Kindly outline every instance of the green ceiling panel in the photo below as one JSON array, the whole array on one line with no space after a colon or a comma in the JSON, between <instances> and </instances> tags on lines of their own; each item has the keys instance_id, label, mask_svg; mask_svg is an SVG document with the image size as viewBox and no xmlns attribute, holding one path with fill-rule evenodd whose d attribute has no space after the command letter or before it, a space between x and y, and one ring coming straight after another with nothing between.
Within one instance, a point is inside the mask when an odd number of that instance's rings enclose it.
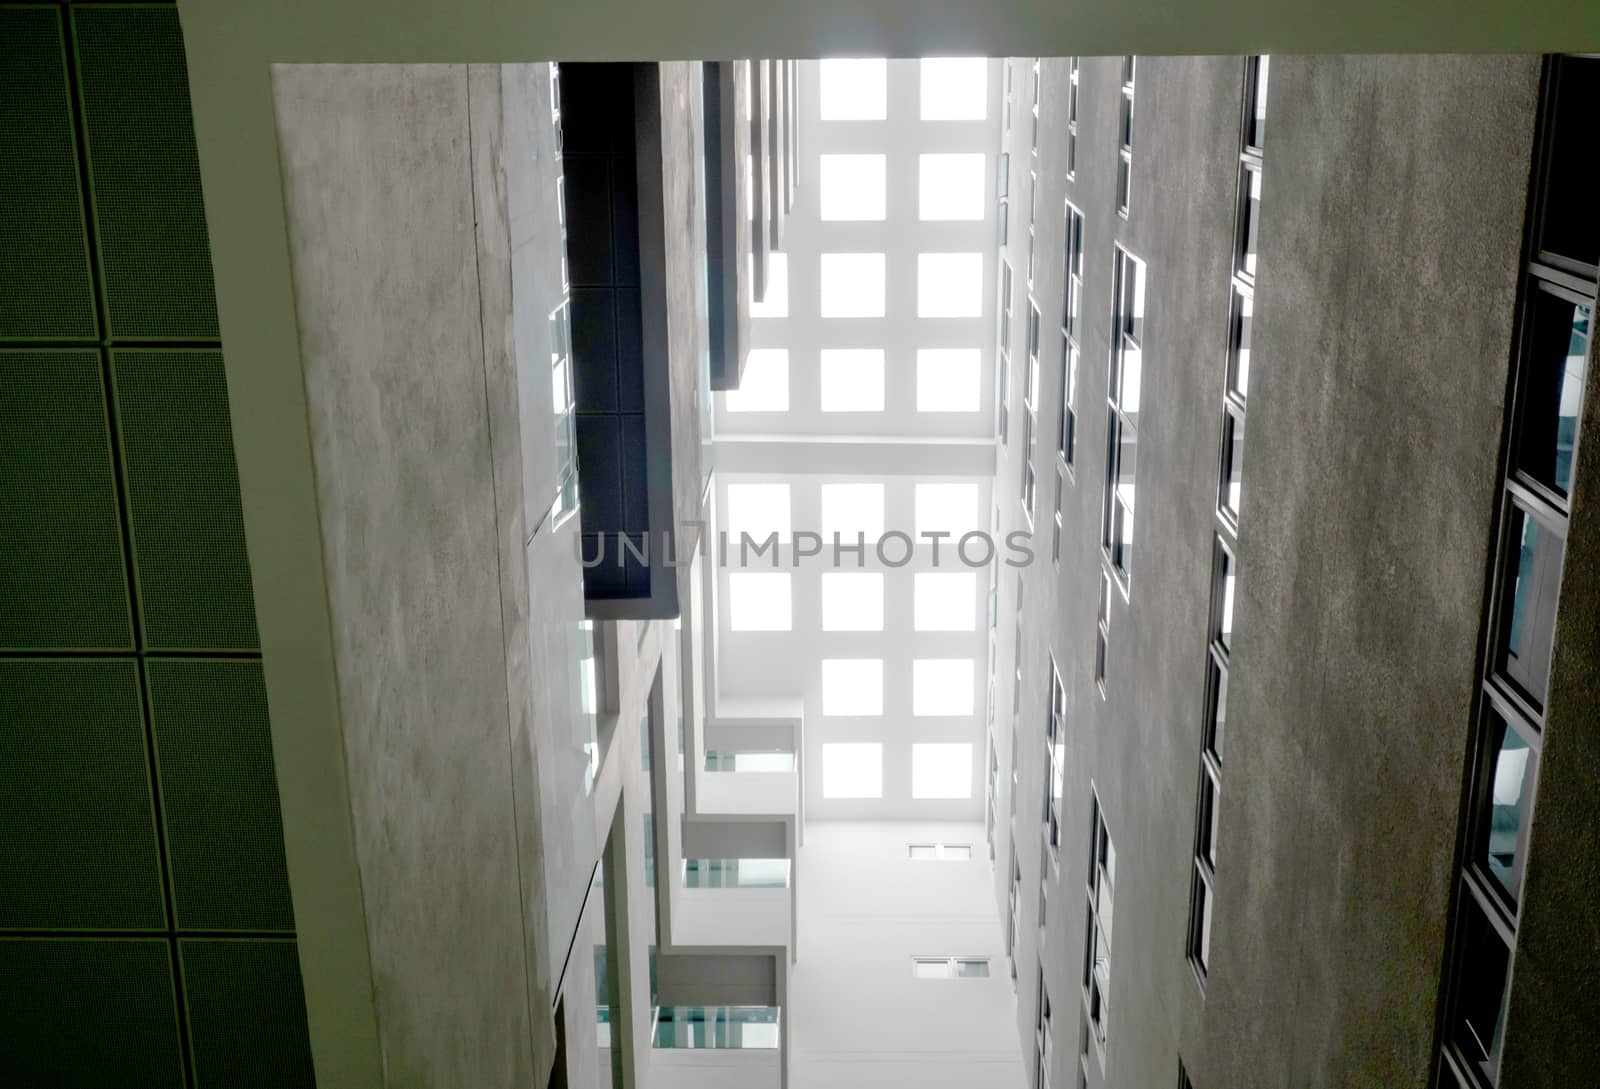
<instances>
[{"instance_id":1,"label":"green ceiling panel","mask_svg":"<svg viewBox=\"0 0 1600 1089\"><path fill-rule=\"evenodd\" d=\"M102 1089L180 1089L184 1082L169 943L164 939L11 939L0 939L0 1085L22 1087L80 1087Z\"/></svg>"},{"instance_id":2,"label":"green ceiling panel","mask_svg":"<svg viewBox=\"0 0 1600 1089\"><path fill-rule=\"evenodd\" d=\"M0 661L0 813L0 929L165 929L166 918L137 667L134 661L13 659Z\"/></svg>"},{"instance_id":3,"label":"green ceiling panel","mask_svg":"<svg viewBox=\"0 0 1600 1089\"><path fill-rule=\"evenodd\" d=\"M0 455L0 547L0 649L132 649L133 641L114 467L108 431L101 360L99 351L0 351Z\"/></svg>"},{"instance_id":4,"label":"green ceiling panel","mask_svg":"<svg viewBox=\"0 0 1600 1089\"><path fill-rule=\"evenodd\" d=\"M97 339L98 324L79 180L79 170L60 11L49 7L0 7L0 41L5 42L5 62L0 69L0 195L0 222L5 225L5 242L0 247L0 339Z\"/></svg>"},{"instance_id":5,"label":"green ceiling panel","mask_svg":"<svg viewBox=\"0 0 1600 1089\"><path fill-rule=\"evenodd\" d=\"M293 931L293 923L262 667L258 661L168 660L147 660L150 703L178 929Z\"/></svg>"},{"instance_id":6,"label":"green ceiling panel","mask_svg":"<svg viewBox=\"0 0 1600 1089\"><path fill-rule=\"evenodd\" d=\"M207 232L178 13L173 6L128 6L74 9L72 14L101 271L112 337L217 340L219 333Z\"/></svg>"},{"instance_id":7,"label":"green ceiling panel","mask_svg":"<svg viewBox=\"0 0 1600 1089\"><path fill-rule=\"evenodd\" d=\"M157 650L255 650L258 639L222 355L216 351L182 350L114 350L117 413L145 644Z\"/></svg>"},{"instance_id":8,"label":"green ceiling panel","mask_svg":"<svg viewBox=\"0 0 1600 1089\"><path fill-rule=\"evenodd\" d=\"M197 1089L312 1089L315 1085L303 992L296 945L293 941L181 939L179 944Z\"/></svg>"}]
</instances>

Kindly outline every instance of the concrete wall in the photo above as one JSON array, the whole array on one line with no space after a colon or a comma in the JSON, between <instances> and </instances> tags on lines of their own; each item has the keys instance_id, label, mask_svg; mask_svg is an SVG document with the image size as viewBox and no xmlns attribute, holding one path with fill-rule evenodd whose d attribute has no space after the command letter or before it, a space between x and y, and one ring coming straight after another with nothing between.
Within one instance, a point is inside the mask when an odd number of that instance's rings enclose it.
<instances>
[{"instance_id":1,"label":"concrete wall","mask_svg":"<svg viewBox=\"0 0 1600 1089\"><path fill-rule=\"evenodd\" d=\"M793 967L786 1017L793 1049L790 1085L795 1089L1018 1089L1026 1083L1010 1028L1013 1003L994 905L988 894L980 824L818 822L812 824L799 857L808 877L799 894L802 957ZM912 977L913 955L989 956L992 974L988 979L920 980ZM975 854L970 862L910 862L909 842L971 842Z\"/></svg>"},{"instance_id":2,"label":"concrete wall","mask_svg":"<svg viewBox=\"0 0 1600 1089\"><path fill-rule=\"evenodd\" d=\"M528 691L530 670L508 225L505 210L499 69L458 67L290 67L277 69L274 82L299 321L348 780L384 1069L390 1085L521 1086L545 1077L553 1052L544 918L528 909L523 882L541 866Z\"/></svg>"}]
</instances>

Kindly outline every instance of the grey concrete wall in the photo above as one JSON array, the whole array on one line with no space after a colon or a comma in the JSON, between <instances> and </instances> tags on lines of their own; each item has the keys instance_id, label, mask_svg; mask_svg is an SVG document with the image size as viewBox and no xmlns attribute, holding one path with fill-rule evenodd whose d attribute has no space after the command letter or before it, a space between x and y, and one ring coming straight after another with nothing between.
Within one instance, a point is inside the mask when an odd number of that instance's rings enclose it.
<instances>
[{"instance_id":1,"label":"grey concrete wall","mask_svg":"<svg viewBox=\"0 0 1600 1089\"><path fill-rule=\"evenodd\" d=\"M1035 972L1042 961L1054 1009L1056 1089L1076 1085L1091 782L1099 795L1119 857L1105 1078L1091 1049L1090 1086L1173 1085L1180 1054L1196 1086L1426 1086L1429 1072L1495 480L1537 68L1530 58L1273 58L1251 387L1211 970L1204 997L1184 956L1195 824L1243 64L1240 58L1140 58L1136 94L1132 210L1127 223L1114 215L1120 57L1083 60L1077 178L1065 182L1066 63L1044 61L1036 297L1044 327L1038 447L1040 565L1023 572L1023 682L1016 740L1021 772L1013 807L1001 744L1001 804L1014 809L1023 882L1017 1021L1027 1047L1036 1014ZM1113 238L1149 263L1131 599L1113 598L1107 699L1093 685ZM1085 316L1076 478L1066 484L1061 571L1048 567L1062 303L1063 195L1085 214ZM1015 63L1012 134L1013 423L997 486L1003 531L1018 524L1028 195L1027 63ZM1048 651L1054 652L1068 695L1066 777L1059 871L1046 864L1047 926L1037 929ZM1007 712L1011 632L1000 624L998 683ZM1004 911L1010 841L999 837L995 889ZM1001 571L1002 606L1017 594Z\"/></svg>"},{"instance_id":2,"label":"grey concrete wall","mask_svg":"<svg viewBox=\"0 0 1600 1089\"><path fill-rule=\"evenodd\" d=\"M1532 59L1274 58L1268 120L1261 263L1240 548L1241 576L1222 811L1218 901L1206 1070L1223 1084L1424 1087L1428 1082L1447 903L1450 895L1516 289L1538 63Z\"/></svg>"},{"instance_id":3,"label":"grey concrete wall","mask_svg":"<svg viewBox=\"0 0 1600 1089\"><path fill-rule=\"evenodd\" d=\"M346 762L385 1071L390 1086L523 1086L546 1077L553 1052L542 905L528 902L542 887L536 780L527 695L531 687L521 465L499 68L458 66L280 67L274 79L283 172Z\"/></svg>"}]
</instances>

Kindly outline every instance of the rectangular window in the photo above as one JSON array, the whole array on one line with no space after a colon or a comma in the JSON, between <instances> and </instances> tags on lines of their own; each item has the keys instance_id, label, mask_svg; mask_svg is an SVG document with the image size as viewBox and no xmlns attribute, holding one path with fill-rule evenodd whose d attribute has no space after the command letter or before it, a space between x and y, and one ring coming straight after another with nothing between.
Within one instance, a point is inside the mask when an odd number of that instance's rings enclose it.
<instances>
[{"instance_id":1,"label":"rectangular window","mask_svg":"<svg viewBox=\"0 0 1600 1089\"><path fill-rule=\"evenodd\" d=\"M1027 334L1027 360L1026 383L1024 387L1024 433L1022 451L1022 469L1021 498L1024 512L1031 529L1034 522L1035 506L1036 478L1032 460L1033 442L1036 433L1039 377L1040 314L1037 306L1030 298Z\"/></svg>"},{"instance_id":2,"label":"rectangular window","mask_svg":"<svg viewBox=\"0 0 1600 1089\"><path fill-rule=\"evenodd\" d=\"M971 843L910 843L908 847L908 856L911 861L970 861L972 856Z\"/></svg>"},{"instance_id":3,"label":"rectangular window","mask_svg":"<svg viewBox=\"0 0 1600 1089\"><path fill-rule=\"evenodd\" d=\"M1530 304L1522 393L1516 425L1515 466L1521 476L1565 500L1569 494L1592 324L1592 308L1563 289L1542 283L1535 285Z\"/></svg>"},{"instance_id":4,"label":"rectangular window","mask_svg":"<svg viewBox=\"0 0 1600 1089\"><path fill-rule=\"evenodd\" d=\"M1212 639L1225 654L1231 650L1236 576L1234 555L1219 534L1215 539L1215 555L1213 569L1212 606Z\"/></svg>"},{"instance_id":5,"label":"rectangular window","mask_svg":"<svg viewBox=\"0 0 1600 1089\"><path fill-rule=\"evenodd\" d=\"M1080 80L1079 56L1068 57L1069 77L1067 123L1067 165L1066 172L1069 180L1075 178L1078 128L1078 111Z\"/></svg>"},{"instance_id":6,"label":"rectangular window","mask_svg":"<svg viewBox=\"0 0 1600 1089\"><path fill-rule=\"evenodd\" d=\"M1102 549L1126 594L1130 575L1135 506L1137 435L1142 379L1142 350L1146 265L1117 245L1114 260L1114 308L1107 411L1107 474L1103 500Z\"/></svg>"},{"instance_id":7,"label":"rectangular window","mask_svg":"<svg viewBox=\"0 0 1600 1089\"><path fill-rule=\"evenodd\" d=\"M1046 844L1052 853L1060 846L1060 814L1063 797L1064 779L1066 693L1053 652L1050 656L1050 678L1046 727L1046 778L1044 794L1044 831Z\"/></svg>"},{"instance_id":8,"label":"rectangular window","mask_svg":"<svg viewBox=\"0 0 1600 1089\"><path fill-rule=\"evenodd\" d=\"M1092 792L1091 828L1088 876L1084 972L1083 976L1087 1017L1098 1051L1103 1072L1107 1034L1113 932L1113 906L1116 866L1116 854L1096 792Z\"/></svg>"},{"instance_id":9,"label":"rectangular window","mask_svg":"<svg viewBox=\"0 0 1600 1089\"><path fill-rule=\"evenodd\" d=\"M1061 411L1058 432L1058 453L1063 463L1070 467L1074 464L1076 429L1076 382L1081 343L1083 283L1083 219L1081 213L1069 203L1065 207L1065 232L1064 293L1062 327L1063 338Z\"/></svg>"},{"instance_id":10,"label":"rectangular window","mask_svg":"<svg viewBox=\"0 0 1600 1089\"><path fill-rule=\"evenodd\" d=\"M1238 271L1240 275L1253 281L1256 273L1262 178L1262 171L1260 165L1247 161L1242 165L1239 189L1238 232Z\"/></svg>"},{"instance_id":11,"label":"rectangular window","mask_svg":"<svg viewBox=\"0 0 1600 1089\"><path fill-rule=\"evenodd\" d=\"M1035 1029L1035 1050L1036 1058L1034 1082L1035 1089L1048 1089L1051 1084L1051 1073L1053 1058L1053 1039L1051 1002L1045 985L1044 971L1041 964L1038 975L1037 1014Z\"/></svg>"},{"instance_id":12,"label":"rectangular window","mask_svg":"<svg viewBox=\"0 0 1600 1089\"><path fill-rule=\"evenodd\" d=\"M988 958L968 957L913 957L913 976L917 979L981 979L990 977Z\"/></svg>"},{"instance_id":13,"label":"rectangular window","mask_svg":"<svg viewBox=\"0 0 1600 1089\"><path fill-rule=\"evenodd\" d=\"M1263 146L1266 116L1269 64L1271 59L1266 56L1251 56L1247 63L1246 92L1246 119L1244 143L1248 147L1260 150Z\"/></svg>"},{"instance_id":14,"label":"rectangular window","mask_svg":"<svg viewBox=\"0 0 1600 1089\"><path fill-rule=\"evenodd\" d=\"M1061 545L1063 533L1063 511L1066 471L1062 466L1058 465L1056 471L1055 505L1053 518L1052 541L1052 563L1059 568L1061 557Z\"/></svg>"},{"instance_id":15,"label":"rectangular window","mask_svg":"<svg viewBox=\"0 0 1600 1089\"><path fill-rule=\"evenodd\" d=\"M1235 401L1225 399L1223 417L1219 479L1218 509L1231 526L1237 526L1242 495L1242 474L1244 443L1244 414Z\"/></svg>"},{"instance_id":16,"label":"rectangular window","mask_svg":"<svg viewBox=\"0 0 1600 1089\"><path fill-rule=\"evenodd\" d=\"M1486 711L1488 721L1482 733L1479 776L1474 798L1474 862L1488 879L1487 886L1498 891L1510 908L1520 899L1539 758L1539 735L1511 709L1492 705Z\"/></svg>"},{"instance_id":17,"label":"rectangular window","mask_svg":"<svg viewBox=\"0 0 1600 1089\"><path fill-rule=\"evenodd\" d=\"M1594 178L1592 164L1594 104L1600 97L1600 63L1592 57L1555 57L1551 71L1552 86L1546 103L1549 137L1544 155L1547 160L1543 173L1542 198L1536 217L1539 259L1594 282L1600 257L1600 229L1593 212Z\"/></svg>"},{"instance_id":18,"label":"rectangular window","mask_svg":"<svg viewBox=\"0 0 1600 1089\"><path fill-rule=\"evenodd\" d=\"M1507 504L1507 527L1499 590L1502 613L1494 663L1500 674L1537 710L1543 708L1547 689L1565 543L1561 532L1514 500Z\"/></svg>"},{"instance_id":19,"label":"rectangular window","mask_svg":"<svg viewBox=\"0 0 1600 1089\"><path fill-rule=\"evenodd\" d=\"M1131 164L1133 144L1133 128L1136 57L1127 54L1123 60L1119 128L1119 151L1117 185L1117 212L1124 218L1128 217L1131 200Z\"/></svg>"},{"instance_id":20,"label":"rectangular window","mask_svg":"<svg viewBox=\"0 0 1600 1089\"><path fill-rule=\"evenodd\" d=\"M998 432L1002 444L1008 443L1010 374L1010 332L1013 284L1013 274L1009 262L1001 260L1001 273L999 369L997 407L998 411Z\"/></svg>"},{"instance_id":21,"label":"rectangular window","mask_svg":"<svg viewBox=\"0 0 1600 1089\"><path fill-rule=\"evenodd\" d=\"M1095 668L1095 678L1101 697L1105 699L1109 635L1109 610L1111 593L1110 589L1111 581L1109 575L1102 574L1101 586L1097 619L1097 630Z\"/></svg>"}]
</instances>

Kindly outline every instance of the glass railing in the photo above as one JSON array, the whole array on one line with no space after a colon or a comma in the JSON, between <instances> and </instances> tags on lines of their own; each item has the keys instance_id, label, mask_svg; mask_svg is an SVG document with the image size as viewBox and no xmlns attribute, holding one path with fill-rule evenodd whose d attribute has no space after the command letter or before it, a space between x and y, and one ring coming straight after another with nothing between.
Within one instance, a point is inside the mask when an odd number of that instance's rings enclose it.
<instances>
[{"instance_id":1,"label":"glass railing","mask_svg":"<svg viewBox=\"0 0 1600 1089\"><path fill-rule=\"evenodd\" d=\"M683 887L695 889L770 888L787 888L789 883L790 860L781 858L734 858L730 859L686 859L683 864Z\"/></svg>"},{"instance_id":2,"label":"glass railing","mask_svg":"<svg viewBox=\"0 0 1600 1089\"><path fill-rule=\"evenodd\" d=\"M655 1026L653 1047L663 1049L709 1049L770 1050L778 1048L780 1039L779 1008L752 1006L692 1007L664 1007L659 1009Z\"/></svg>"},{"instance_id":3,"label":"glass railing","mask_svg":"<svg viewBox=\"0 0 1600 1089\"><path fill-rule=\"evenodd\" d=\"M705 770L713 772L793 772L795 768L794 752L780 750L722 749L706 751Z\"/></svg>"}]
</instances>

